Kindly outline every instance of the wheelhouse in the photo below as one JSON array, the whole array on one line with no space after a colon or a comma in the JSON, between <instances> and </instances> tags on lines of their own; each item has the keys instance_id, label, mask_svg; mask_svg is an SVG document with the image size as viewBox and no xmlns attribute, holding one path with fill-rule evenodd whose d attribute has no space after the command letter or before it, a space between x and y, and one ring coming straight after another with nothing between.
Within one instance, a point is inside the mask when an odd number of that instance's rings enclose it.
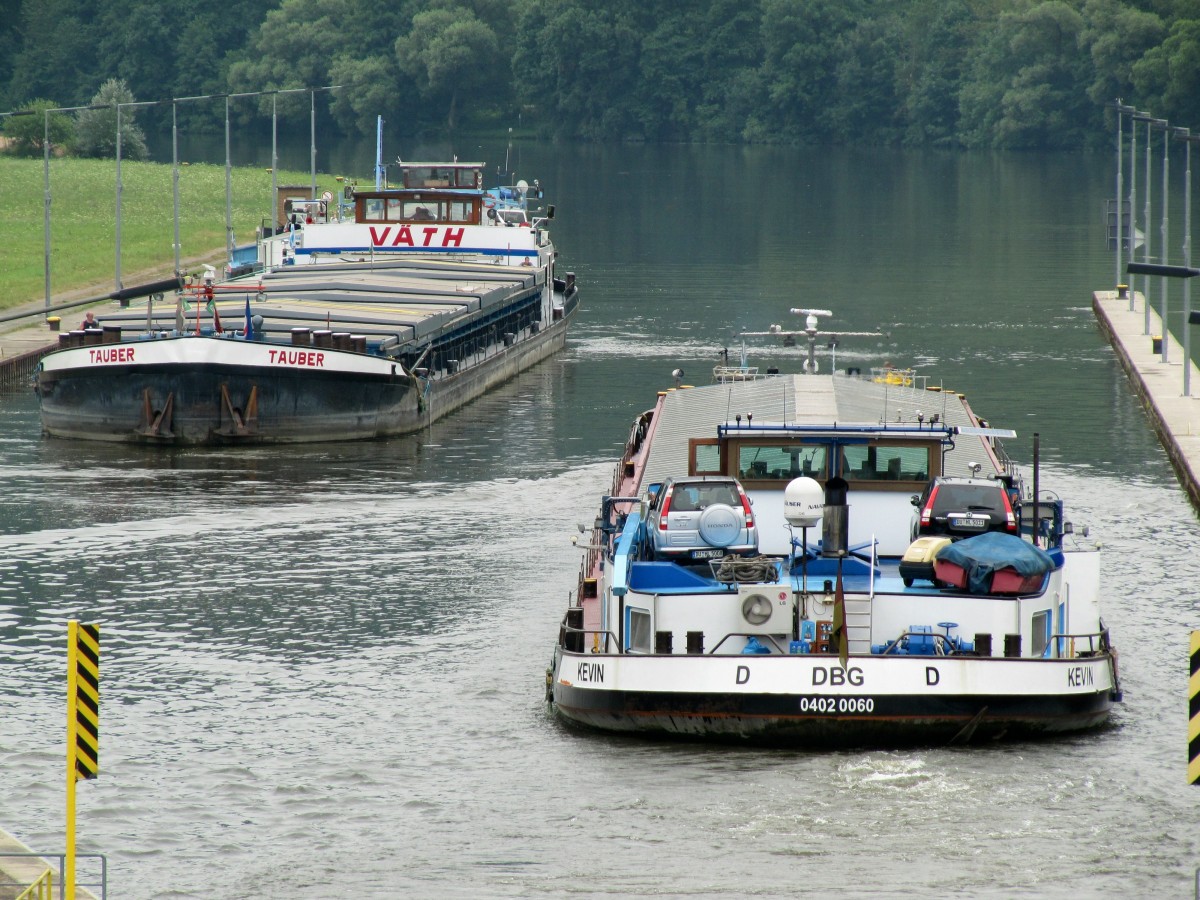
<instances>
[{"instance_id":1,"label":"wheelhouse","mask_svg":"<svg viewBox=\"0 0 1200 900\"><path fill-rule=\"evenodd\" d=\"M354 197L354 220L361 224L393 223L422 225L435 224L460 225L477 225L482 223L484 205L483 184L483 163L407 163L400 166L400 188L355 192Z\"/></svg>"},{"instance_id":2,"label":"wheelhouse","mask_svg":"<svg viewBox=\"0 0 1200 900\"><path fill-rule=\"evenodd\" d=\"M689 475L727 475L738 478L747 489L781 490L796 477L810 477L822 482L836 476L846 480L851 489L906 492L920 491L942 471L942 450L948 438L946 431L876 426L819 431L791 426L721 426L718 437L689 440Z\"/></svg>"}]
</instances>

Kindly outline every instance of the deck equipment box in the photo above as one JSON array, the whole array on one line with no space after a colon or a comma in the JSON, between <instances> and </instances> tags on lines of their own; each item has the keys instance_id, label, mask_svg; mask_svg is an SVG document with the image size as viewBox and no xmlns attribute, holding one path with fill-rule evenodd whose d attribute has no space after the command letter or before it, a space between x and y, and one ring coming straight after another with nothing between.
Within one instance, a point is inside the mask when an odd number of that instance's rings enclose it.
<instances>
[{"instance_id":1,"label":"deck equipment box","mask_svg":"<svg viewBox=\"0 0 1200 900\"><path fill-rule=\"evenodd\" d=\"M951 544L951 538L935 536L927 536L918 538L912 542L899 563L899 572L906 586L910 586L916 580L920 579L932 582L936 581L935 568L935 558L941 549Z\"/></svg>"}]
</instances>

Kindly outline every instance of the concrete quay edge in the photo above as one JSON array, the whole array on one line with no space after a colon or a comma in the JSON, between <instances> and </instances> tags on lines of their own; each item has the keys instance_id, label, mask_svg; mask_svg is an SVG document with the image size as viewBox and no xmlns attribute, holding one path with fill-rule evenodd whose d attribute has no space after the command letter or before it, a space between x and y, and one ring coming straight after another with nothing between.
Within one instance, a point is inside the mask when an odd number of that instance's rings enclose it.
<instances>
[{"instance_id":1,"label":"concrete quay edge","mask_svg":"<svg viewBox=\"0 0 1200 900\"><path fill-rule=\"evenodd\" d=\"M1125 298L1114 291L1093 291L1092 306L1098 323L1117 355L1195 511L1200 512L1200 481L1196 478L1200 467L1200 369L1189 361L1189 395L1184 394L1184 353L1181 343L1163 330L1160 315L1151 308L1149 312L1150 333L1146 334L1146 309L1144 295L1130 290ZM1169 361L1163 364L1161 354L1154 351L1153 337L1162 335Z\"/></svg>"}]
</instances>

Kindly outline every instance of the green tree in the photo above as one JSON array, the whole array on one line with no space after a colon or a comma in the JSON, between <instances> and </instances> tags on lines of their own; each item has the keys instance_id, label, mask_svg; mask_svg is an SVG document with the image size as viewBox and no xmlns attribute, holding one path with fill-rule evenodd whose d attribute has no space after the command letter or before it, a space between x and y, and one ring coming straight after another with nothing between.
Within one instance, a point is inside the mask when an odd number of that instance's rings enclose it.
<instances>
[{"instance_id":1,"label":"green tree","mask_svg":"<svg viewBox=\"0 0 1200 900\"><path fill-rule=\"evenodd\" d=\"M50 113L46 111L59 108L60 104L52 100L36 99L19 105L20 111L33 111L31 115L14 116L4 119L4 136L9 142L8 152L21 156L43 156L47 137L52 148L56 145L65 145L72 140L74 133L73 121L62 112Z\"/></svg>"},{"instance_id":2,"label":"green tree","mask_svg":"<svg viewBox=\"0 0 1200 900\"><path fill-rule=\"evenodd\" d=\"M894 74L897 101L900 105L904 132L901 139L905 145L951 146L957 144L959 121L958 89L972 49L972 39L980 26L967 0L922 0L912 3L902 1L893 8L891 16L897 24L895 30L901 48L897 54L897 68Z\"/></svg>"},{"instance_id":3,"label":"green tree","mask_svg":"<svg viewBox=\"0 0 1200 900\"><path fill-rule=\"evenodd\" d=\"M1166 24L1157 14L1129 7L1117 0L1088 0L1083 9L1085 28L1081 38L1089 50L1093 64L1093 80L1087 91L1089 99L1097 106L1109 104L1119 97L1132 104L1137 104L1133 75L1133 66L1151 50L1161 44L1167 32Z\"/></svg>"},{"instance_id":4,"label":"green tree","mask_svg":"<svg viewBox=\"0 0 1200 900\"><path fill-rule=\"evenodd\" d=\"M411 82L399 72L393 53L362 57L346 54L335 58L331 66L330 80L343 87L332 96L332 112L339 123L348 130L355 130L365 134L373 130L378 116L410 123L419 119L420 113L415 90L404 88Z\"/></svg>"},{"instance_id":5,"label":"green tree","mask_svg":"<svg viewBox=\"0 0 1200 900\"><path fill-rule=\"evenodd\" d=\"M1084 20L1080 13L1061 0L1048 0L1002 15L988 33L988 37L964 83L960 98L966 143L974 145L989 145L1001 148L1054 148L1082 146L1101 129L1101 115L1087 99L1087 87L1093 80L1090 55L1083 44Z\"/></svg>"},{"instance_id":6,"label":"green tree","mask_svg":"<svg viewBox=\"0 0 1200 900\"><path fill-rule=\"evenodd\" d=\"M576 0L547 0L526 3L518 23L513 63L520 99L537 110L539 116L556 134L593 139L626 138L639 128L628 103L637 91L641 32L620 3L590 7Z\"/></svg>"},{"instance_id":7,"label":"green tree","mask_svg":"<svg viewBox=\"0 0 1200 900\"><path fill-rule=\"evenodd\" d=\"M1163 44L1149 50L1132 68L1132 79L1139 102L1159 116L1174 121L1188 122L1193 127L1200 126L1200 19L1174 21Z\"/></svg>"},{"instance_id":8,"label":"green tree","mask_svg":"<svg viewBox=\"0 0 1200 900\"><path fill-rule=\"evenodd\" d=\"M493 100L508 82L507 60L500 54L500 45L494 30L469 9L454 7L431 9L413 16L411 31L395 39L395 53L399 68L412 79L420 95L428 100L444 104L446 126L453 132L457 125L460 98L468 97L468 110L476 110L488 100Z\"/></svg>"},{"instance_id":9,"label":"green tree","mask_svg":"<svg viewBox=\"0 0 1200 900\"><path fill-rule=\"evenodd\" d=\"M19 32L22 38L20 48L11 64L11 75L7 92L10 97L37 95L63 98L63 105L80 105L96 84L93 73L99 68L93 19L96 4L80 3L75 0L24 0L21 6Z\"/></svg>"},{"instance_id":10,"label":"green tree","mask_svg":"<svg viewBox=\"0 0 1200 900\"><path fill-rule=\"evenodd\" d=\"M895 19L864 19L843 35L839 41L836 84L831 95L833 103L828 115L833 137L840 142L896 143L903 132L901 104L896 94L896 73L900 66L899 52L902 48Z\"/></svg>"},{"instance_id":11,"label":"green tree","mask_svg":"<svg viewBox=\"0 0 1200 900\"><path fill-rule=\"evenodd\" d=\"M689 16L698 29L703 77L696 109L695 136L729 141L743 139L747 122L754 109L762 105L763 95L760 73L762 51L759 35L761 8L760 0L712 0L700 16Z\"/></svg>"},{"instance_id":12,"label":"green tree","mask_svg":"<svg viewBox=\"0 0 1200 900\"><path fill-rule=\"evenodd\" d=\"M864 0L764 0L761 28L764 61L762 69L767 95L767 106L764 112L778 123L778 132L784 137L808 141L827 140L834 129L831 119L837 84L838 48L843 45L842 39L864 15Z\"/></svg>"},{"instance_id":13,"label":"green tree","mask_svg":"<svg viewBox=\"0 0 1200 900\"><path fill-rule=\"evenodd\" d=\"M108 108L83 110L76 114L74 153L81 156L99 158L116 157L118 114L117 105L135 102L134 96L123 80L111 79L103 84L91 101L91 106L103 106ZM123 159L141 160L148 157L144 133L134 120L138 107L130 107L119 111L121 154Z\"/></svg>"}]
</instances>

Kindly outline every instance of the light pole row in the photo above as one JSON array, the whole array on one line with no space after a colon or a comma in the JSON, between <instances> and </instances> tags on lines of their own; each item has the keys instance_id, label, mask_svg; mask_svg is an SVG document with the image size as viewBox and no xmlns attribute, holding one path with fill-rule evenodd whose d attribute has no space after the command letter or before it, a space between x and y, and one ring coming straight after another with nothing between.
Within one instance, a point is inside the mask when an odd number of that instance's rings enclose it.
<instances>
[{"instance_id":1,"label":"light pole row","mask_svg":"<svg viewBox=\"0 0 1200 900\"><path fill-rule=\"evenodd\" d=\"M1168 121L1123 104L1119 98L1115 104L1118 122L1117 228L1116 253L1118 284L1122 279L1122 255L1126 234L1123 221L1122 175L1123 119L1129 115L1131 128L1131 148L1128 233L1130 274L1143 274L1144 334L1150 335L1150 278L1157 273L1161 278L1160 318L1163 334L1161 340L1161 362L1169 363L1168 292L1169 277L1184 277L1183 304L1184 396L1190 396L1190 374L1191 356L1189 323L1191 318L1190 276L1196 272L1191 267L1191 145L1200 141L1200 134L1193 135L1189 129L1170 125ZM1185 164L1184 237L1182 246L1184 261L1183 267L1169 265L1169 145L1171 137L1185 142ZM1152 185L1151 177L1152 137L1155 130L1163 133L1162 186L1163 200L1159 230L1162 243L1162 265L1151 264L1152 239L1150 226ZM1137 126L1144 123L1146 127L1145 148L1145 231L1142 235L1142 265L1134 262L1136 250L1137 154ZM1129 309L1133 312L1135 291L1130 290Z\"/></svg>"},{"instance_id":2,"label":"light pole row","mask_svg":"<svg viewBox=\"0 0 1200 900\"><path fill-rule=\"evenodd\" d=\"M114 288L117 293L123 289L121 268L122 218L122 109L172 104L173 257L176 275L181 271L181 257L177 107L180 103L225 99L226 252L231 256L234 248L234 231L232 221L232 205L229 100L238 98L272 95L272 180L269 210L273 210L277 191L277 97L281 94L310 93L310 144L311 190L316 197L316 160L315 93L338 90L342 85L329 85L315 88L280 89L249 92L182 97L153 101L134 101L122 103L50 108L43 110L44 124L43 147L44 229L44 302L47 317L51 306L51 235L50 138L49 132L50 114L116 108L115 177L115 247ZM37 110L0 111L0 118L36 115Z\"/></svg>"}]
</instances>

